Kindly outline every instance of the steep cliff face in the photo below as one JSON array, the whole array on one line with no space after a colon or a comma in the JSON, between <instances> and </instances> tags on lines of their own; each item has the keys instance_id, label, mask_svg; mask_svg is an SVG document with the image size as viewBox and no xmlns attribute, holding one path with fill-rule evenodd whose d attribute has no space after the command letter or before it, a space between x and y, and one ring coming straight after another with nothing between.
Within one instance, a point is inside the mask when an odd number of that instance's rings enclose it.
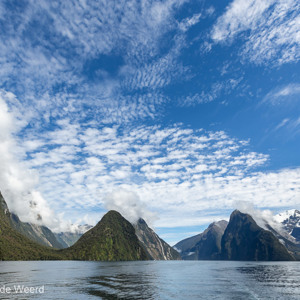
<instances>
[{"instance_id":1,"label":"steep cliff face","mask_svg":"<svg viewBox=\"0 0 300 300\"><path fill-rule=\"evenodd\" d=\"M63 248L62 244L58 241L55 235L48 227L40 225L24 222L23 222L19 219L17 215L11 213L9 217L12 227L22 234L29 238L30 239L42 245L59 249Z\"/></svg>"},{"instance_id":2,"label":"steep cliff face","mask_svg":"<svg viewBox=\"0 0 300 300\"><path fill-rule=\"evenodd\" d=\"M250 215L241 213L237 209L231 214L229 223L222 238L221 245L221 258L227 260L238 260L261 261L289 261L294 259L287 250L272 233L259 227Z\"/></svg>"},{"instance_id":3,"label":"steep cliff face","mask_svg":"<svg viewBox=\"0 0 300 300\"><path fill-rule=\"evenodd\" d=\"M140 218L134 226L135 228L135 232L139 240L150 257L155 260L180 260L180 254L163 240L150 228L149 228L147 224L144 220Z\"/></svg>"},{"instance_id":4,"label":"steep cliff face","mask_svg":"<svg viewBox=\"0 0 300 300\"><path fill-rule=\"evenodd\" d=\"M16 214L10 212L4 199L1 194L0 201L0 206L5 213L8 219L11 226L20 233L28 238L33 241L39 244L44 246L51 247L59 249L63 248L62 244L58 241L54 234L48 227L40 225L24 222L22 222Z\"/></svg>"},{"instance_id":5,"label":"steep cliff face","mask_svg":"<svg viewBox=\"0 0 300 300\"><path fill-rule=\"evenodd\" d=\"M0 193L0 212L4 215L8 215L10 213L6 202L3 197L1 191Z\"/></svg>"},{"instance_id":6,"label":"steep cliff face","mask_svg":"<svg viewBox=\"0 0 300 300\"><path fill-rule=\"evenodd\" d=\"M149 258L139 241L135 233L135 230L131 223L121 216L121 214L115 211L109 211L101 220L98 224L83 235L74 245L67 249L61 250L69 259L82 260L116 261L139 260L145 260Z\"/></svg>"},{"instance_id":7,"label":"steep cliff face","mask_svg":"<svg viewBox=\"0 0 300 300\"><path fill-rule=\"evenodd\" d=\"M174 246L174 248L179 250L181 255L182 259L187 260L212 260L220 258L221 248L221 240L228 223L228 222L223 220L221 221L212 223L204 232L200 234L195 236L181 241Z\"/></svg>"}]
</instances>

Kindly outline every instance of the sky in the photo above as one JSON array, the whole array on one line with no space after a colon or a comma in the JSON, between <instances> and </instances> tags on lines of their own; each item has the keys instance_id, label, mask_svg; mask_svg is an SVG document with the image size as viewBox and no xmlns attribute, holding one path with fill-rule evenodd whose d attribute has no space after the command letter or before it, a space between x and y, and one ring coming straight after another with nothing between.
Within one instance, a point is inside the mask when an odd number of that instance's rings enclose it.
<instances>
[{"instance_id":1,"label":"sky","mask_svg":"<svg viewBox=\"0 0 300 300\"><path fill-rule=\"evenodd\" d=\"M170 244L203 231L211 222L229 218L230 213L242 203L248 203L256 209L265 210L275 214L287 209L299 208L300 200L300 3L296 0L235 0L231 1L183 0L56 1L2 0L0 6L0 188L11 211L18 214L21 220L43 224L55 231L69 230L70 224L96 224L107 210L116 209L132 222L141 216Z\"/></svg>"}]
</instances>

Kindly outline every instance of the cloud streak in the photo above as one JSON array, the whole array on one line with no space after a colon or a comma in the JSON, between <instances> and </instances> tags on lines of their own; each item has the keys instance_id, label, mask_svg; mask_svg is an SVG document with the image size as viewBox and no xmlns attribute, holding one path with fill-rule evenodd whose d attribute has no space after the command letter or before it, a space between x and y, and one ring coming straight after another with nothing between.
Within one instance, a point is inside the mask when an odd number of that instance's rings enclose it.
<instances>
[{"instance_id":1,"label":"cloud streak","mask_svg":"<svg viewBox=\"0 0 300 300\"><path fill-rule=\"evenodd\" d=\"M6 16L6 21L2 23L0 53L0 76L3 80L2 87L7 91L11 91L23 101L19 109L24 114L29 109L28 120L34 118L36 123L58 117L68 117L84 119L90 117L109 123L126 122L138 119L151 118L169 98L159 91L174 79L182 77L186 70L177 60L180 48L184 43L184 39L178 37L165 54L160 52L162 38L166 33L178 29L174 14L185 1L141 1L129 0L116 3L104 1L81 1L75 4L71 1L41 1L37 2L29 1L21 7L17 6L13 11L7 3L2 5L1 10ZM114 74L111 71L111 66L115 68Z\"/></svg>"},{"instance_id":2,"label":"cloud streak","mask_svg":"<svg viewBox=\"0 0 300 300\"><path fill-rule=\"evenodd\" d=\"M265 1L253 0L249 1L235 0L228 6L226 11L223 15L219 17L211 32L211 38L216 43L230 43L238 36L245 40L245 44L240 53L246 62L248 60L256 64L264 64L279 65L287 63L299 61L300 40L299 35L300 26L299 17L300 5L298 1L291 0L285 1L280 1L271 0Z\"/></svg>"}]
</instances>

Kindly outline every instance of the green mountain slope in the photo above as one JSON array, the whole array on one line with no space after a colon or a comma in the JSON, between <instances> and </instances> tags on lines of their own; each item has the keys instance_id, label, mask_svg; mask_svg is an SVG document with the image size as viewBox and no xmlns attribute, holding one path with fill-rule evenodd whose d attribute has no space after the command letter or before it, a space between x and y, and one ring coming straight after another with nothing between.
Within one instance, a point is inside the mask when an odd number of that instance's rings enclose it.
<instances>
[{"instance_id":1,"label":"green mountain slope","mask_svg":"<svg viewBox=\"0 0 300 300\"><path fill-rule=\"evenodd\" d=\"M56 260L65 258L61 253L50 248L44 247L38 244L24 236L12 227L10 219L10 213L6 203L0 192L0 260Z\"/></svg>"},{"instance_id":2,"label":"green mountain slope","mask_svg":"<svg viewBox=\"0 0 300 300\"><path fill-rule=\"evenodd\" d=\"M68 259L81 260L110 261L144 260L149 259L145 251L141 245L135 233L135 230L131 223L124 218L117 211L109 211L101 220L98 224L87 232L71 247L62 251L66 255Z\"/></svg>"}]
</instances>

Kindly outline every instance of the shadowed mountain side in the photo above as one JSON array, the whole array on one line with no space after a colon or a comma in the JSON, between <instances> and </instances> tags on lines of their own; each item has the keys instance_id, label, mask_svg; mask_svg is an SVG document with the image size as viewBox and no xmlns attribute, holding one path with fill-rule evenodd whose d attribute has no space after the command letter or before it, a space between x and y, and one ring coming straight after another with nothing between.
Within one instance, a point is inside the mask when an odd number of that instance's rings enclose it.
<instances>
[{"instance_id":1,"label":"shadowed mountain side","mask_svg":"<svg viewBox=\"0 0 300 300\"><path fill-rule=\"evenodd\" d=\"M147 260L149 258L144 249L141 245L135 233L135 230L131 223L126 220L121 214L115 211L110 211L106 213L98 224L83 235L74 245L69 248L62 250L68 259L81 260L108 261L118 261L141 260Z\"/></svg>"},{"instance_id":2,"label":"shadowed mountain side","mask_svg":"<svg viewBox=\"0 0 300 300\"><path fill-rule=\"evenodd\" d=\"M0 260L59 260L64 258L60 252L53 249L42 246L29 239L25 236L20 233L12 227L10 217L11 215L4 199L0 192Z\"/></svg>"},{"instance_id":3,"label":"shadowed mountain side","mask_svg":"<svg viewBox=\"0 0 300 300\"><path fill-rule=\"evenodd\" d=\"M224 220L220 220L222 221L211 223L208 228L202 233L187 239L181 241L176 244L174 248L179 250L181 255L182 259L187 260L209 260L220 259L221 247L221 240L225 230L228 222Z\"/></svg>"},{"instance_id":4,"label":"shadowed mountain side","mask_svg":"<svg viewBox=\"0 0 300 300\"><path fill-rule=\"evenodd\" d=\"M298 242L300 242L300 227L297 227L293 228L293 229L291 233L292 236L295 237Z\"/></svg>"},{"instance_id":5,"label":"shadowed mountain side","mask_svg":"<svg viewBox=\"0 0 300 300\"><path fill-rule=\"evenodd\" d=\"M266 225L267 229L275 235L279 240L287 249L297 260L300 260L300 244L294 237L290 235L286 232L280 232L274 229L271 225L267 224Z\"/></svg>"},{"instance_id":6,"label":"shadowed mountain side","mask_svg":"<svg viewBox=\"0 0 300 300\"><path fill-rule=\"evenodd\" d=\"M222 249L221 258L225 260L234 260L257 261L291 261L295 259L292 256L288 251L272 233L259 227L250 215L242 213L236 209L231 215L229 223L222 238L221 245Z\"/></svg>"},{"instance_id":7,"label":"shadowed mountain side","mask_svg":"<svg viewBox=\"0 0 300 300\"><path fill-rule=\"evenodd\" d=\"M139 240L150 257L155 260L180 260L180 254L168 244L157 235L152 229L148 227L147 223L141 218L134 224L135 232Z\"/></svg>"}]
</instances>

